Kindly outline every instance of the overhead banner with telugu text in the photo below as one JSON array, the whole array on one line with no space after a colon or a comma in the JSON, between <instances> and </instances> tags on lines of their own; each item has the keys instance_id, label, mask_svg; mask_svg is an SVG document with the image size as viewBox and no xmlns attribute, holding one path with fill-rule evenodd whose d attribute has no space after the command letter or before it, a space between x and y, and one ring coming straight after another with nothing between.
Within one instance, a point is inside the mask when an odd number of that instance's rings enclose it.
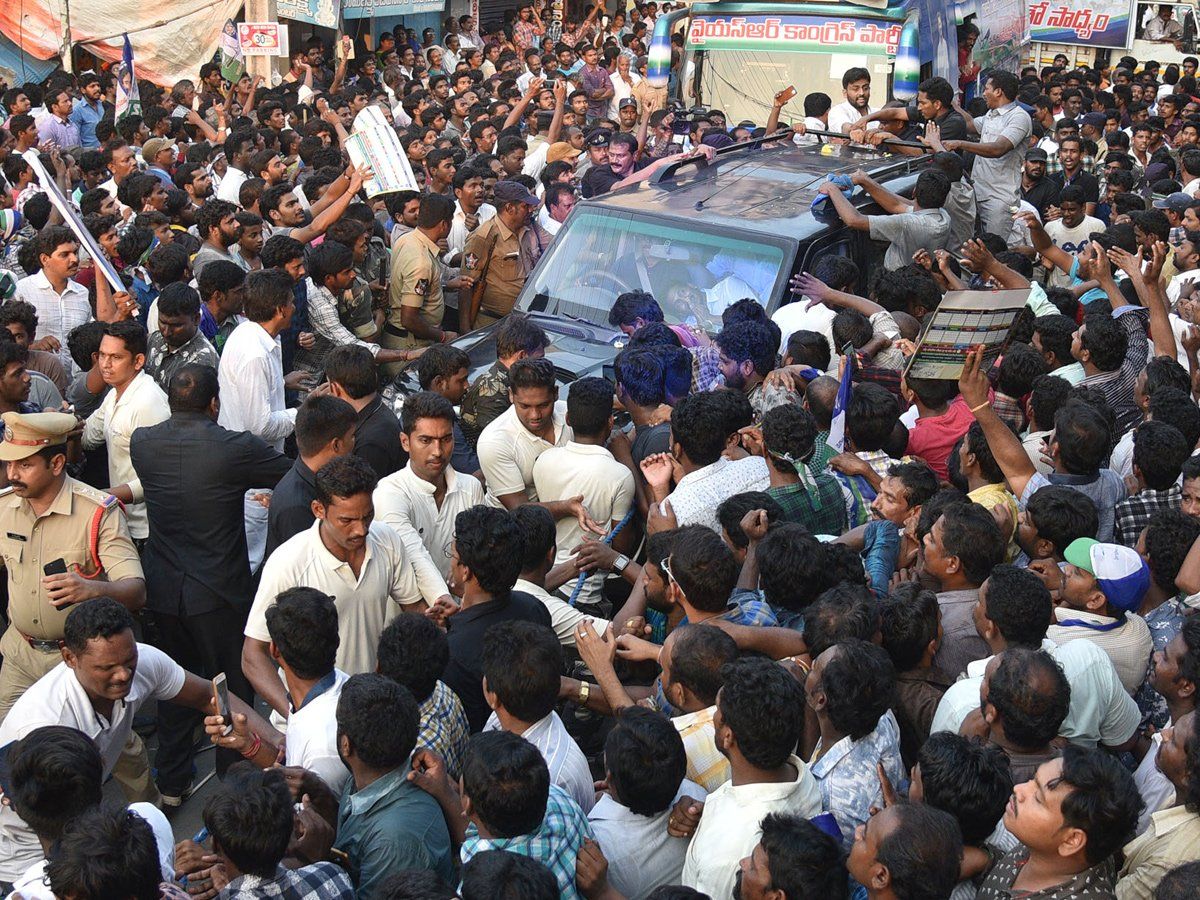
<instances>
[{"instance_id":1,"label":"overhead banner with telugu text","mask_svg":"<svg viewBox=\"0 0 1200 900\"><path fill-rule=\"evenodd\" d=\"M1133 7L1131 0L1087 0L1068 4L1061 1L1039 0L1029 5L1030 39L1036 42L1124 49L1129 46Z\"/></svg>"},{"instance_id":2,"label":"overhead banner with telugu text","mask_svg":"<svg viewBox=\"0 0 1200 900\"><path fill-rule=\"evenodd\" d=\"M329 28L336 28L338 23L339 9L339 0L277 0L277 18L294 20Z\"/></svg>"},{"instance_id":3,"label":"overhead banner with telugu text","mask_svg":"<svg viewBox=\"0 0 1200 900\"><path fill-rule=\"evenodd\" d=\"M379 17L401 16L428 13L441 13L444 8L443 0L342 0L342 15L346 20Z\"/></svg>"},{"instance_id":4,"label":"overhead banner with telugu text","mask_svg":"<svg viewBox=\"0 0 1200 900\"><path fill-rule=\"evenodd\" d=\"M688 29L686 41L688 48L696 50L786 51L813 51L856 54L894 54L898 46L902 27L900 23L833 16L787 15L771 15L721 16L706 15L693 17Z\"/></svg>"}]
</instances>

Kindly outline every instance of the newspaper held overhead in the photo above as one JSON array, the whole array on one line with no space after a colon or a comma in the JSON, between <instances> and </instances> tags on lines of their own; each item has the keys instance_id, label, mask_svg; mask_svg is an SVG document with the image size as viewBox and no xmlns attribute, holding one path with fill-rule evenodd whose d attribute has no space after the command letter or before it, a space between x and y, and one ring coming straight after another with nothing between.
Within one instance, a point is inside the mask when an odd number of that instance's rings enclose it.
<instances>
[{"instance_id":1,"label":"newspaper held overhead","mask_svg":"<svg viewBox=\"0 0 1200 900\"><path fill-rule=\"evenodd\" d=\"M368 165L373 173L364 184L368 198L399 191L419 189L411 167L393 127L389 125L382 112L377 106L368 106L358 113L353 124L353 131L346 145L347 152L355 166Z\"/></svg>"},{"instance_id":2,"label":"newspaper held overhead","mask_svg":"<svg viewBox=\"0 0 1200 900\"><path fill-rule=\"evenodd\" d=\"M967 352L978 345L985 347L982 366L985 372L1006 347L1010 329L1019 312L1027 304L1029 289L993 292L989 291L954 291L946 293L921 335L914 353L905 371L906 377L953 380L959 380Z\"/></svg>"}]
</instances>

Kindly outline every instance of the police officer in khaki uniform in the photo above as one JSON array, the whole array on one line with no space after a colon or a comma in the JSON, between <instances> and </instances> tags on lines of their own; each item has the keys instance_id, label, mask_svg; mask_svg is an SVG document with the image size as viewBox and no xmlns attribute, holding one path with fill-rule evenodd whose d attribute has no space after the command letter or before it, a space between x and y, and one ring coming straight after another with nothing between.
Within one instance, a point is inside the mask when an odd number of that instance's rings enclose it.
<instances>
[{"instance_id":1,"label":"police officer in khaki uniform","mask_svg":"<svg viewBox=\"0 0 1200 900\"><path fill-rule=\"evenodd\" d=\"M497 214L469 235L465 244L462 265L463 274L475 279L469 305L461 302L459 312L460 329L464 332L491 324L511 312L528 276L532 271L543 249L534 230L529 225L530 214L539 204L537 198L517 181L500 181L495 185L494 195Z\"/></svg>"},{"instance_id":2,"label":"police officer in khaki uniform","mask_svg":"<svg viewBox=\"0 0 1200 900\"><path fill-rule=\"evenodd\" d=\"M72 605L95 597L110 596L134 612L144 606L146 597L144 575L121 508L115 498L69 477L65 472L68 434L77 428L77 420L71 415L53 412L26 414L6 411L0 453L12 492L0 498L0 549L7 572L9 625L0 640L0 720L25 690L62 661L61 648L65 618ZM158 794L150 777L144 743L133 733L113 773L130 801L157 802Z\"/></svg>"},{"instance_id":3,"label":"police officer in khaki uniform","mask_svg":"<svg viewBox=\"0 0 1200 900\"><path fill-rule=\"evenodd\" d=\"M457 338L457 333L444 331L441 327L445 311L439 243L448 237L455 209L454 201L442 195L424 194L421 199L417 228L399 239L393 247L389 293L389 307L381 341L383 347L391 349L416 349ZM383 369L393 376L403 366L403 362L386 364ZM448 286L456 288L458 283L452 280Z\"/></svg>"},{"instance_id":4,"label":"police officer in khaki uniform","mask_svg":"<svg viewBox=\"0 0 1200 900\"><path fill-rule=\"evenodd\" d=\"M9 625L0 641L0 720L24 690L61 661L60 648L65 618L72 604L100 596L111 596L133 611L145 605L145 583L139 557L130 537L125 516L115 498L69 477L65 472L67 435L78 426L74 416L53 412L26 414L5 412L0 458L5 462L11 493L0 499L0 548L7 571ZM91 538L94 524L98 535L94 546Z\"/></svg>"}]
</instances>

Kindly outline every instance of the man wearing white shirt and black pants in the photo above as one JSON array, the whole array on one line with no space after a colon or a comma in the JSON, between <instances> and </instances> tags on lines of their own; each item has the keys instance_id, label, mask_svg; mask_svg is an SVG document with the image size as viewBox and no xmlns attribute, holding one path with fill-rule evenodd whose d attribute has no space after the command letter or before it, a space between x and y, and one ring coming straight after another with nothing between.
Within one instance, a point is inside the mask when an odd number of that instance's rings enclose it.
<instances>
[{"instance_id":1,"label":"man wearing white shirt and black pants","mask_svg":"<svg viewBox=\"0 0 1200 900\"><path fill-rule=\"evenodd\" d=\"M287 716L290 704L269 649L271 640L265 612L289 588L309 587L333 596L339 618L339 644L335 665L350 675L375 671L378 641L385 626L401 612L423 612L426 603L445 608L451 603L446 583L419 542L374 519L372 494L379 480L369 464L356 456L344 456L327 463L317 472L314 511L317 520L311 528L285 541L264 564L260 584L245 627L241 666L255 689L280 715Z\"/></svg>"},{"instance_id":2,"label":"man wearing white shirt and black pants","mask_svg":"<svg viewBox=\"0 0 1200 900\"><path fill-rule=\"evenodd\" d=\"M34 684L19 699L0 726L0 753L38 728L49 725L61 725L81 731L94 741L103 762L103 777L108 778L132 732L134 717L148 700L169 701L214 715L212 683L186 671L156 648L135 642L132 615L113 599L104 597L77 604L68 615L64 627L63 662ZM12 882L42 856L42 848L29 826L7 805L0 805L0 881ZM231 712L245 717L250 732L277 742L281 739L267 723L237 697L230 694Z\"/></svg>"},{"instance_id":3,"label":"man wearing white shirt and black pants","mask_svg":"<svg viewBox=\"0 0 1200 900\"><path fill-rule=\"evenodd\" d=\"M136 544L144 543L149 535L148 519L141 484L130 457L130 439L137 428L156 425L170 418L170 410L166 395L156 381L143 371L146 357L147 333L137 322L123 321L109 324L101 341L98 362L102 378L110 388L99 408L87 418L81 442L86 450L106 445L110 485L124 486L116 495L125 502L130 535Z\"/></svg>"},{"instance_id":4,"label":"man wearing white shirt and black pants","mask_svg":"<svg viewBox=\"0 0 1200 900\"><path fill-rule=\"evenodd\" d=\"M292 278L283 272L268 269L249 274L244 309L247 320L238 325L226 342L218 372L221 401L218 423L226 429L251 432L282 452L284 439L294 430L296 409L286 409L281 346L278 336L289 327L295 310ZM261 491L255 489L247 492L245 503L247 527L247 540L251 569L255 571L262 560L266 541L267 509L252 498Z\"/></svg>"},{"instance_id":5,"label":"man wearing white shirt and black pants","mask_svg":"<svg viewBox=\"0 0 1200 900\"><path fill-rule=\"evenodd\" d=\"M406 399L401 415L401 445L409 455L408 464L402 469L382 479L373 493L377 520L396 528L408 527L415 531L444 578L449 578L450 560L445 551L453 539L455 519L458 513L484 502L484 490L478 479L454 469L450 462L454 449L455 410L447 399L436 393L426 391L411 395Z\"/></svg>"}]
</instances>

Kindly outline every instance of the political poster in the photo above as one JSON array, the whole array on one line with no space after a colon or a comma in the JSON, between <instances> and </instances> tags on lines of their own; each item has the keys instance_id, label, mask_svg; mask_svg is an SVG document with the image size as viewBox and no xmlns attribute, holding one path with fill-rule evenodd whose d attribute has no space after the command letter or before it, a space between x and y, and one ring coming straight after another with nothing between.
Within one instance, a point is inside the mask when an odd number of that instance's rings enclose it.
<instances>
[{"instance_id":1,"label":"political poster","mask_svg":"<svg viewBox=\"0 0 1200 900\"><path fill-rule=\"evenodd\" d=\"M245 71L244 58L238 36L237 26L232 19L227 19L219 39L219 62L222 78L231 84L235 84L241 78Z\"/></svg>"},{"instance_id":2,"label":"political poster","mask_svg":"<svg viewBox=\"0 0 1200 900\"><path fill-rule=\"evenodd\" d=\"M1031 39L1036 42L1124 49L1129 46L1130 32L1134 6L1131 0L1088 0L1068 4L1061 1L1039 0L1029 5L1029 22Z\"/></svg>"},{"instance_id":3,"label":"political poster","mask_svg":"<svg viewBox=\"0 0 1200 900\"><path fill-rule=\"evenodd\" d=\"M980 64L981 70L996 68L1016 72L1028 40L1028 17L1024 0L979 0L979 14L975 22L981 32L973 51L973 61Z\"/></svg>"},{"instance_id":4,"label":"political poster","mask_svg":"<svg viewBox=\"0 0 1200 900\"><path fill-rule=\"evenodd\" d=\"M114 65L116 101L115 106L115 120L119 121L129 115L141 115L141 106L132 46L126 33L124 37L124 48L121 61Z\"/></svg>"}]
</instances>

